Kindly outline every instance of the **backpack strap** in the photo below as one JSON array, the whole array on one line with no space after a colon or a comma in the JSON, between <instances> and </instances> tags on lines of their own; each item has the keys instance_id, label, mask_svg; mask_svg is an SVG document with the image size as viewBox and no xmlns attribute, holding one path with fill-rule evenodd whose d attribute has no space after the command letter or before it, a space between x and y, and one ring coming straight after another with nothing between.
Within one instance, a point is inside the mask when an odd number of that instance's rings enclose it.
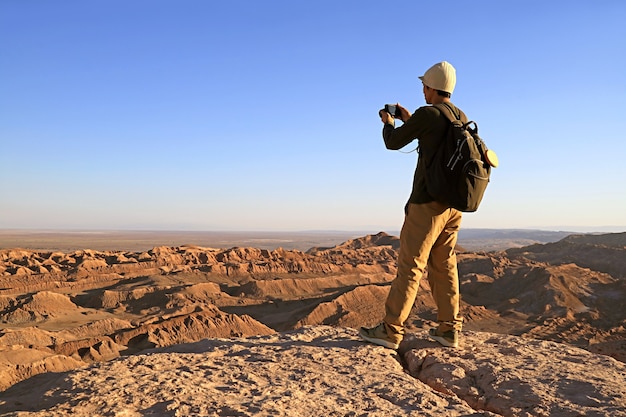
<instances>
[{"instance_id":1,"label":"backpack strap","mask_svg":"<svg viewBox=\"0 0 626 417\"><path fill-rule=\"evenodd\" d=\"M453 126L455 122L462 122L460 115L458 116L454 113L453 109L449 104L445 103L438 104L433 104L433 106L439 109L449 121ZM437 146L437 150L442 147L445 140L440 140ZM430 167L435 157L434 153L431 159L427 164L427 167ZM419 151L419 145L417 149Z\"/></svg>"}]
</instances>

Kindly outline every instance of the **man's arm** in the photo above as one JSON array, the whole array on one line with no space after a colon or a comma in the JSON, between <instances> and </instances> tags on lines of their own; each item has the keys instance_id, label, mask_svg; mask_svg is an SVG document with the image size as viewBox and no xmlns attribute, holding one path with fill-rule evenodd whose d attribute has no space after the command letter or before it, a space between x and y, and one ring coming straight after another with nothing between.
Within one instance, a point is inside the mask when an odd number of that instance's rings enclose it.
<instances>
[{"instance_id":1,"label":"man's arm","mask_svg":"<svg viewBox=\"0 0 626 417\"><path fill-rule=\"evenodd\" d=\"M393 150L397 150L402 148L414 140L419 137L420 124L416 117L410 113L407 109L397 104L397 106L400 112L400 119L405 123L401 126L395 129L395 121L389 113L383 110L380 111L381 120L384 124L382 135L387 149Z\"/></svg>"}]
</instances>

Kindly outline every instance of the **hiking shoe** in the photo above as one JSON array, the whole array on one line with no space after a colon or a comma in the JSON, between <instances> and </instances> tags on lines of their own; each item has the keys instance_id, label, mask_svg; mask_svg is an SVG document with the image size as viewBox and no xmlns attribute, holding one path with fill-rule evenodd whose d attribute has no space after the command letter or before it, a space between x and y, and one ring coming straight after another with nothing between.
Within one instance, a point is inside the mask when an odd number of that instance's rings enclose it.
<instances>
[{"instance_id":1,"label":"hiking shoe","mask_svg":"<svg viewBox=\"0 0 626 417\"><path fill-rule=\"evenodd\" d=\"M372 328L361 327L359 331L359 335L365 340L372 343L392 349L397 350L399 346L399 340L397 343L395 339L388 336L384 322Z\"/></svg>"},{"instance_id":2,"label":"hiking shoe","mask_svg":"<svg viewBox=\"0 0 626 417\"><path fill-rule=\"evenodd\" d=\"M429 337L442 345L446 347L451 347L455 348L458 347L459 338L458 335L459 331L452 330L441 332L436 328L431 328L429 331Z\"/></svg>"}]
</instances>

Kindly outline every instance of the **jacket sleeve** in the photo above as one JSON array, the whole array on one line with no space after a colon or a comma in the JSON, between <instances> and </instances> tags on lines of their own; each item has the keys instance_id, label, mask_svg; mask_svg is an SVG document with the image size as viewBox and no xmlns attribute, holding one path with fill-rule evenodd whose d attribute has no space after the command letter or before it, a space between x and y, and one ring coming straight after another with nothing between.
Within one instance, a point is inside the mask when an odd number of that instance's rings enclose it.
<instances>
[{"instance_id":1,"label":"jacket sleeve","mask_svg":"<svg viewBox=\"0 0 626 417\"><path fill-rule=\"evenodd\" d=\"M384 125L382 133L386 148L390 150L397 150L402 148L416 139L426 136L432 128L431 120L432 116L433 108L429 106L418 108L409 119L403 124L397 128L389 124Z\"/></svg>"}]
</instances>

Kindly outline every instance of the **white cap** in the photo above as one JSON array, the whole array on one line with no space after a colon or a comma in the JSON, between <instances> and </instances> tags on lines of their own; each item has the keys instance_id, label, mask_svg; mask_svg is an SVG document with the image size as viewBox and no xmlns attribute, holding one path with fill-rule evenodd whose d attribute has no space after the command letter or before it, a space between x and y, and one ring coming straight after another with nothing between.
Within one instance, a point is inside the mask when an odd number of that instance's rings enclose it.
<instances>
[{"instance_id":1,"label":"white cap","mask_svg":"<svg viewBox=\"0 0 626 417\"><path fill-rule=\"evenodd\" d=\"M452 94L456 83L456 72L454 67L449 63L444 61L434 65L426 71L424 75L418 78L427 86L436 90L444 91Z\"/></svg>"}]
</instances>

